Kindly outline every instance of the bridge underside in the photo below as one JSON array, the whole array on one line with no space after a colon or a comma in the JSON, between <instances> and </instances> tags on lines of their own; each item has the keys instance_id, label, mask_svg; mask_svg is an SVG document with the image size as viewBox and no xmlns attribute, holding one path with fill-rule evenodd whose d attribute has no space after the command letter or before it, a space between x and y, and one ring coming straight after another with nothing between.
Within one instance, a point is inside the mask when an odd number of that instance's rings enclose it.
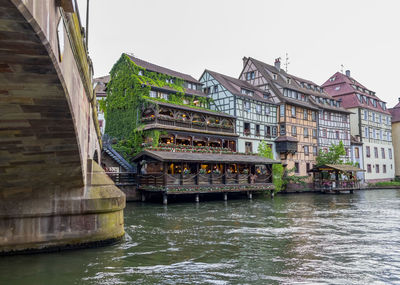
<instances>
[{"instance_id":1,"label":"bridge underside","mask_svg":"<svg viewBox=\"0 0 400 285\"><path fill-rule=\"evenodd\" d=\"M56 190L62 190L83 189L83 176L76 133L67 98L49 54L39 37L32 27L13 4L8 1L0 0L0 190L0 198L9 198L16 194L20 200L23 196L30 197L45 197L49 195L60 195Z\"/></svg>"},{"instance_id":2,"label":"bridge underside","mask_svg":"<svg viewBox=\"0 0 400 285\"><path fill-rule=\"evenodd\" d=\"M88 108L80 107L90 105L85 96L78 96L77 88L69 88L65 83L65 76L74 75L70 77L73 86L82 86L78 71L73 69L77 67L69 41L65 44L69 51L63 60L64 65L71 67L66 74L62 72L54 51L55 27L60 16L55 0L40 1L34 0L0 0L0 254L18 251L42 250L77 247L88 244L113 241L124 235L123 220L124 196L98 165L81 153L88 153L89 143L88 126L91 122ZM45 34L38 22L43 22L43 17L47 17L48 25L53 28ZM85 114L79 118L88 118L85 125L77 122L74 110ZM49 17L55 11L57 17Z\"/></svg>"}]
</instances>

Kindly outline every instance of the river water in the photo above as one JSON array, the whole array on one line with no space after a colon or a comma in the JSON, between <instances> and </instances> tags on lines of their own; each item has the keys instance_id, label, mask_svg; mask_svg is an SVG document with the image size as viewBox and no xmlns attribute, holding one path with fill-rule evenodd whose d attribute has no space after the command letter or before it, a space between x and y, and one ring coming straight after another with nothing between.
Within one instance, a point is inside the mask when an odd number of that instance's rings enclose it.
<instances>
[{"instance_id":1,"label":"river water","mask_svg":"<svg viewBox=\"0 0 400 285\"><path fill-rule=\"evenodd\" d=\"M123 243L102 248L0 258L0 284L311 284L400 284L400 190L376 190L337 195L305 194L279 195L273 199L261 197L250 200L215 201L195 203L179 203L167 205L134 203L128 204L125 213L126 238Z\"/></svg>"}]
</instances>

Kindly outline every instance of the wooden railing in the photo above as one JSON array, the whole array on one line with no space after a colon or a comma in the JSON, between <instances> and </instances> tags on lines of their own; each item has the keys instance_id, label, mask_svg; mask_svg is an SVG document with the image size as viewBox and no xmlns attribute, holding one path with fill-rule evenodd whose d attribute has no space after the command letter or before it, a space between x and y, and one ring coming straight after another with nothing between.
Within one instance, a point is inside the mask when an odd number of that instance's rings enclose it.
<instances>
[{"instance_id":1,"label":"wooden railing","mask_svg":"<svg viewBox=\"0 0 400 285\"><path fill-rule=\"evenodd\" d=\"M165 125L189 128L200 130L210 131L214 132L235 133L235 132L234 128L229 128L221 126L210 125L203 123L205 124L197 124L192 122L188 120L179 120L172 118L166 118L162 116L153 118L146 119L142 120L144 124L148 124L157 123Z\"/></svg>"},{"instance_id":2,"label":"wooden railing","mask_svg":"<svg viewBox=\"0 0 400 285\"><path fill-rule=\"evenodd\" d=\"M138 183L137 182L136 174L131 172L106 172L107 175L113 180L116 185L126 185L130 184L130 185Z\"/></svg>"},{"instance_id":3,"label":"wooden railing","mask_svg":"<svg viewBox=\"0 0 400 285\"><path fill-rule=\"evenodd\" d=\"M161 174L142 174L137 176L138 182L141 186L163 186L172 185L170 186L179 185L233 185L238 184L242 185L251 184L268 184L272 183L272 175L258 175L248 174L226 173L219 174L215 173L197 174L165 174L167 175Z\"/></svg>"},{"instance_id":4,"label":"wooden railing","mask_svg":"<svg viewBox=\"0 0 400 285\"><path fill-rule=\"evenodd\" d=\"M347 190L360 189L360 180L353 180L349 181L341 180L325 180L321 181L314 181L314 189L323 190Z\"/></svg>"}]
</instances>

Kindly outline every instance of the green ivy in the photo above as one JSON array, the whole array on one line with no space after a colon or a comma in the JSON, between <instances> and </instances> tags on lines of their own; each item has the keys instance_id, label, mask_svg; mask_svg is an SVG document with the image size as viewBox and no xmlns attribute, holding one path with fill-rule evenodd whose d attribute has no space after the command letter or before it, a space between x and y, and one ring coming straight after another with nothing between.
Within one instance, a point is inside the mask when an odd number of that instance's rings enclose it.
<instances>
[{"instance_id":1,"label":"green ivy","mask_svg":"<svg viewBox=\"0 0 400 285\"><path fill-rule=\"evenodd\" d=\"M122 54L120 58L114 65L110 72L110 81L107 85L107 96L105 100L100 101L100 108L104 111L106 122L105 133L112 137L117 139L117 143L113 147L125 157L128 161L136 154L142 150L142 146L145 137L153 139L153 145L157 146L161 132L157 130L142 131L140 120L142 111L146 108L151 101L163 101L184 106L183 101L185 99L189 100L190 107L195 107L193 102L194 98L191 96L185 96L183 79L170 76L149 71L135 64L126 54ZM168 87L173 89L176 93L168 95L170 100L148 97L152 86L159 87ZM209 98L198 97L196 99L203 105L208 107L210 103Z\"/></svg>"}]
</instances>

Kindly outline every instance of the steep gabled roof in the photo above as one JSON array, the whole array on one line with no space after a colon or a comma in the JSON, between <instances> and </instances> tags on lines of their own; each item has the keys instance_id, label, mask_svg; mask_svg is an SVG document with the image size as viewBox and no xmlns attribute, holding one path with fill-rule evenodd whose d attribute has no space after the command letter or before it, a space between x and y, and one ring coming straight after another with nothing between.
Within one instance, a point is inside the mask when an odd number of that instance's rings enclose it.
<instances>
[{"instance_id":1,"label":"steep gabled roof","mask_svg":"<svg viewBox=\"0 0 400 285\"><path fill-rule=\"evenodd\" d=\"M367 88L352 77L346 75L339 72L334 73L322 86L326 92L336 99L342 99L342 104L344 108L365 108L379 112L383 113L390 114L388 109L384 110L379 102L385 103L376 96L375 93L367 89ZM357 94L359 94L368 98L371 99L374 99L378 102L376 107L372 104L371 100L367 103L358 99Z\"/></svg>"},{"instance_id":2,"label":"steep gabled roof","mask_svg":"<svg viewBox=\"0 0 400 285\"><path fill-rule=\"evenodd\" d=\"M238 79L225 75L206 69L203 73L207 72L231 93L237 96L250 99L272 104L276 104L270 99L263 98L264 91L258 88L243 80ZM253 92L255 96L252 96L241 93L241 89L245 89Z\"/></svg>"},{"instance_id":3,"label":"steep gabled roof","mask_svg":"<svg viewBox=\"0 0 400 285\"><path fill-rule=\"evenodd\" d=\"M150 71L168 75L174 77L183 79L183 80L199 84L201 83L190 75L179 72L160 66L143 60L128 54L126 54L135 64L144 68Z\"/></svg>"},{"instance_id":4,"label":"steep gabled roof","mask_svg":"<svg viewBox=\"0 0 400 285\"><path fill-rule=\"evenodd\" d=\"M393 123L400 122L400 97L399 99L399 103L393 108L389 109L389 111L392 116L392 121Z\"/></svg>"}]
</instances>

